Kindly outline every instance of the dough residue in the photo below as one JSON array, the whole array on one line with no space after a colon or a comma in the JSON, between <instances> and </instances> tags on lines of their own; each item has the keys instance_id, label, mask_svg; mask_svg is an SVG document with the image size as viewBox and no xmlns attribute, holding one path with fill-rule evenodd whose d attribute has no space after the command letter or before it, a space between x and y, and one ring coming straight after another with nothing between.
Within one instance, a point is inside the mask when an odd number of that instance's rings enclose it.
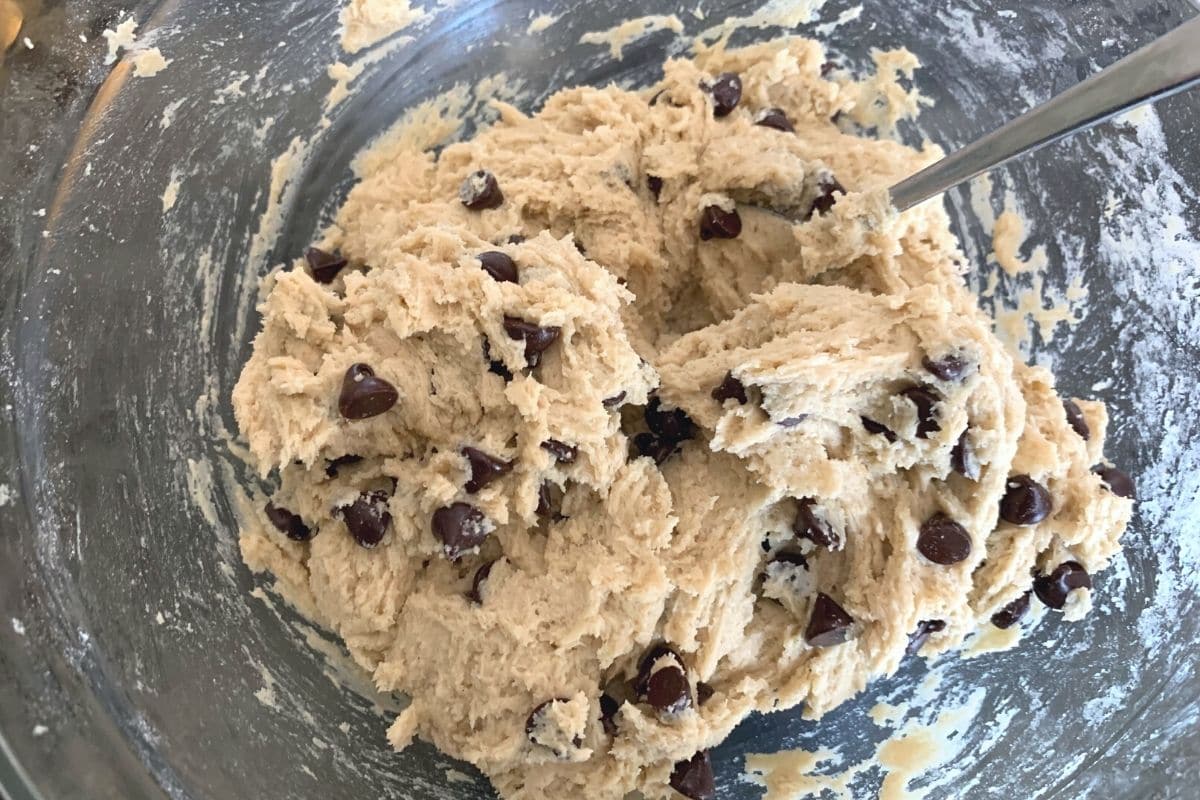
<instances>
[{"instance_id":1,"label":"dough residue","mask_svg":"<svg viewBox=\"0 0 1200 800\"><path fill-rule=\"evenodd\" d=\"M420 8L414 8L408 0L349 0L340 13L340 22L342 27L341 46L347 53L356 53L426 18L426 12Z\"/></svg>"},{"instance_id":2,"label":"dough residue","mask_svg":"<svg viewBox=\"0 0 1200 800\"><path fill-rule=\"evenodd\" d=\"M624 48L633 42L662 30L669 30L679 34L683 32L683 24L675 14L669 15L649 15L628 20L606 30L587 32L578 40L583 44L592 44L608 46L612 59L622 60Z\"/></svg>"}]
</instances>

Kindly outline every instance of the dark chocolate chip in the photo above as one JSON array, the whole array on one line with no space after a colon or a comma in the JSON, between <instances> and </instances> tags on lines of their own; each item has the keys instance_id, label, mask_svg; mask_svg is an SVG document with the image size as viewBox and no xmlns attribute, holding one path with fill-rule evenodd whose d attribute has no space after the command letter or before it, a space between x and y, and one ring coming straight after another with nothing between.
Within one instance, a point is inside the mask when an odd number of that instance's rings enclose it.
<instances>
[{"instance_id":1,"label":"dark chocolate chip","mask_svg":"<svg viewBox=\"0 0 1200 800\"><path fill-rule=\"evenodd\" d=\"M551 745L539 739L538 730L545 722L545 717L553 703L566 703L571 702L566 698L554 698L538 705L532 710L526 720L525 731L530 742L550 749L557 758L563 759L567 757L568 753L560 751ZM575 747L582 747L582 740L577 737L571 744Z\"/></svg>"},{"instance_id":2,"label":"dark chocolate chip","mask_svg":"<svg viewBox=\"0 0 1200 800\"><path fill-rule=\"evenodd\" d=\"M711 800L715 794L715 782L709 754L706 750L700 750L688 760L677 762L674 766L669 779L669 785L678 792L691 800Z\"/></svg>"},{"instance_id":3,"label":"dark chocolate chip","mask_svg":"<svg viewBox=\"0 0 1200 800\"><path fill-rule=\"evenodd\" d=\"M695 425L683 409L663 409L659 397L655 394L651 399L644 412L645 420L650 431L666 441L673 443L681 442L693 438L695 431Z\"/></svg>"},{"instance_id":4,"label":"dark chocolate chip","mask_svg":"<svg viewBox=\"0 0 1200 800\"><path fill-rule=\"evenodd\" d=\"M847 189L834 177L830 175L820 179L817 186L817 195L809 212L805 219L809 219L815 215L822 215L830 210L835 204L837 200L836 194L845 194Z\"/></svg>"},{"instance_id":5,"label":"dark chocolate chip","mask_svg":"<svg viewBox=\"0 0 1200 800\"><path fill-rule=\"evenodd\" d=\"M971 364L964 357L954 354L949 354L937 359L932 359L927 356L922 359L922 364L925 369L939 379L946 381L960 381L969 373Z\"/></svg>"},{"instance_id":6,"label":"dark chocolate chip","mask_svg":"<svg viewBox=\"0 0 1200 800\"><path fill-rule=\"evenodd\" d=\"M735 399L740 404L745 404L748 400L744 384L733 375L731 370L726 375L721 383L711 391L711 395L717 402L723 404L726 399Z\"/></svg>"},{"instance_id":7,"label":"dark chocolate chip","mask_svg":"<svg viewBox=\"0 0 1200 800\"><path fill-rule=\"evenodd\" d=\"M650 647L639 660L633 686L634 693L639 697L645 697L649 689L649 681L652 669L655 663L664 657L669 657L675 660L682 668L684 664L682 657L674 649L664 642L658 642Z\"/></svg>"},{"instance_id":8,"label":"dark chocolate chip","mask_svg":"<svg viewBox=\"0 0 1200 800\"><path fill-rule=\"evenodd\" d=\"M981 466L972 444L967 430L964 431L951 451L951 468L972 481L978 481L981 475Z\"/></svg>"},{"instance_id":9,"label":"dark chocolate chip","mask_svg":"<svg viewBox=\"0 0 1200 800\"><path fill-rule=\"evenodd\" d=\"M556 342L561 334L561 328L556 326L542 327L514 316L504 316L503 325L510 339L524 341L526 362L531 367L537 366L543 353Z\"/></svg>"},{"instance_id":10,"label":"dark chocolate chip","mask_svg":"<svg viewBox=\"0 0 1200 800\"><path fill-rule=\"evenodd\" d=\"M647 186L656 201L659 199L663 185L663 179L657 176L649 175L647 177Z\"/></svg>"},{"instance_id":11,"label":"dark chocolate chip","mask_svg":"<svg viewBox=\"0 0 1200 800\"><path fill-rule=\"evenodd\" d=\"M388 505L389 496L386 492L379 490L362 492L356 500L349 505L339 507L336 511L357 543L366 548L372 548L382 540L392 520Z\"/></svg>"},{"instance_id":12,"label":"dark chocolate chip","mask_svg":"<svg viewBox=\"0 0 1200 800\"><path fill-rule=\"evenodd\" d=\"M714 688L709 684L699 680L696 684L696 696L698 705L703 705L714 695Z\"/></svg>"},{"instance_id":13,"label":"dark chocolate chip","mask_svg":"<svg viewBox=\"0 0 1200 800\"><path fill-rule=\"evenodd\" d=\"M464 553L476 548L485 540L492 529L492 525L478 508L465 503L457 502L439 509L432 514L432 533L442 544L444 554L455 561Z\"/></svg>"},{"instance_id":14,"label":"dark chocolate chip","mask_svg":"<svg viewBox=\"0 0 1200 800\"><path fill-rule=\"evenodd\" d=\"M479 170L467 176L462 183L459 190L459 199L465 207L471 210L481 210L498 208L503 202L504 197L494 174L487 170Z\"/></svg>"},{"instance_id":15,"label":"dark chocolate chip","mask_svg":"<svg viewBox=\"0 0 1200 800\"><path fill-rule=\"evenodd\" d=\"M338 402L339 411L342 417L352 420L360 420L383 414L394 406L398 400L398 393L395 387L387 381L377 377L371 367L361 362L351 366L344 375Z\"/></svg>"},{"instance_id":16,"label":"dark chocolate chip","mask_svg":"<svg viewBox=\"0 0 1200 800\"><path fill-rule=\"evenodd\" d=\"M513 462L500 459L476 448L465 445L461 450L462 455L468 460L470 468L470 476L464 486L465 490L472 495L512 470Z\"/></svg>"},{"instance_id":17,"label":"dark chocolate chip","mask_svg":"<svg viewBox=\"0 0 1200 800\"><path fill-rule=\"evenodd\" d=\"M680 666L666 666L651 674L647 681L646 701L661 714L672 715L681 713L692 705L690 685L686 675Z\"/></svg>"},{"instance_id":18,"label":"dark chocolate chip","mask_svg":"<svg viewBox=\"0 0 1200 800\"><path fill-rule=\"evenodd\" d=\"M1053 609L1060 610L1064 608L1069 594L1072 590L1092 587L1092 580L1083 566L1075 561L1066 561L1059 565L1049 574L1036 577L1034 581L1034 591L1043 603Z\"/></svg>"},{"instance_id":19,"label":"dark chocolate chip","mask_svg":"<svg viewBox=\"0 0 1200 800\"><path fill-rule=\"evenodd\" d=\"M755 125L771 128L783 132L794 133L794 127L782 109L778 108L768 108L759 113L755 120Z\"/></svg>"},{"instance_id":20,"label":"dark chocolate chip","mask_svg":"<svg viewBox=\"0 0 1200 800\"><path fill-rule=\"evenodd\" d=\"M816 501L812 498L803 498L798 501L798 509L793 525L793 531L798 538L808 539L818 546L833 550L839 549L841 545L840 536L834 531L829 523L815 512L814 508Z\"/></svg>"},{"instance_id":21,"label":"dark chocolate chip","mask_svg":"<svg viewBox=\"0 0 1200 800\"><path fill-rule=\"evenodd\" d=\"M574 463L578 455L578 447L553 439L549 439L541 443L541 448L551 453L558 462L566 464Z\"/></svg>"},{"instance_id":22,"label":"dark chocolate chip","mask_svg":"<svg viewBox=\"0 0 1200 800\"><path fill-rule=\"evenodd\" d=\"M939 513L928 519L921 525L916 547L922 555L930 561L939 565L950 565L958 563L969 557L971 550L971 538L966 529L957 522L943 514Z\"/></svg>"},{"instance_id":23,"label":"dark chocolate chip","mask_svg":"<svg viewBox=\"0 0 1200 800\"><path fill-rule=\"evenodd\" d=\"M1090 436L1090 429L1081 409L1072 399L1063 398L1062 403L1067 421L1071 428L1085 441L1089 440Z\"/></svg>"},{"instance_id":24,"label":"dark chocolate chip","mask_svg":"<svg viewBox=\"0 0 1200 800\"><path fill-rule=\"evenodd\" d=\"M720 118L728 115L734 110L740 101L742 93L742 81L737 74L730 72L725 72L718 75L710 82L702 82L701 87L710 94L714 108L714 116Z\"/></svg>"},{"instance_id":25,"label":"dark chocolate chip","mask_svg":"<svg viewBox=\"0 0 1200 800\"><path fill-rule=\"evenodd\" d=\"M785 428L791 428L797 426L807 419L808 415L806 414L802 414L795 416L786 418L776 421L778 425Z\"/></svg>"},{"instance_id":26,"label":"dark chocolate chip","mask_svg":"<svg viewBox=\"0 0 1200 800\"><path fill-rule=\"evenodd\" d=\"M515 233L508 236L506 241L510 244L520 244L526 241L526 237L519 233Z\"/></svg>"},{"instance_id":27,"label":"dark chocolate chip","mask_svg":"<svg viewBox=\"0 0 1200 800\"><path fill-rule=\"evenodd\" d=\"M945 629L946 623L941 620L922 620L917 623L916 631L909 635L909 640L906 650L906 655L914 655L919 651L931 634L939 632Z\"/></svg>"},{"instance_id":28,"label":"dark chocolate chip","mask_svg":"<svg viewBox=\"0 0 1200 800\"><path fill-rule=\"evenodd\" d=\"M1009 523L1025 526L1037 524L1048 517L1052 507L1051 498L1047 489L1027 475L1016 475L1009 478L1006 484L1006 492L1000 502L1000 517Z\"/></svg>"},{"instance_id":29,"label":"dark chocolate chip","mask_svg":"<svg viewBox=\"0 0 1200 800\"><path fill-rule=\"evenodd\" d=\"M860 417L864 430L875 435L883 435L889 443L894 443L897 439L896 434L890 429L884 425L864 416Z\"/></svg>"},{"instance_id":30,"label":"dark chocolate chip","mask_svg":"<svg viewBox=\"0 0 1200 800\"><path fill-rule=\"evenodd\" d=\"M820 76L823 78L827 77L835 70L839 68L837 62L831 60L827 60L820 65Z\"/></svg>"},{"instance_id":31,"label":"dark chocolate chip","mask_svg":"<svg viewBox=\"0 0 1200 800\"><path fill-rule=\"evenodd\" d=\"M714 238L721 239L732 239L737 237L742 229L742 222L736 208L727 210L717 205L708 205L701 210L700 229L700 239L706 241Z\"/></svg>"},{"instance_id":32,"label":"dark chocolate chip","mask_svg":"<svg viewBox=\"0 0 1200 800\"><path fill-rule=\"evenodd\" d=\"M347 454L328 461L325 470L326 476L330 478L336 478L341 467L356 464L362 461L363 457L357 455Z\"/></svg>"},{"instance_id":33,"label":"dark chocolate chip","mask_svg":"<svg viewBox=\"0 0 1200 800\"><path fill-rule=\"evenodd\" d=\"M1096 465L1092 471L1099 476L1107 488L1114 494L1120 497L1131 499L1135 499L1135 484L1128 474L1114 466Z\"/></svg>"},{"instance_id":34,"label":"dark chocolate chip","mask_svg":"<svg viewBox=\"0 0 1200 800\"><path fill-rule=\"evenodd\" d=\"M512 258L501 251L487 251L479 254L478 258L483 269L495 280L499 282L518 282L518 269Z\"/></svg>"},{"instance_id":35,"label":"dark chocolate chip","mask_svg":"<svg viewBox=\"0 0 1200 800\"><path fill-rule=\"evenodd\" d=\"M558 485L546 479L539 487L538 502L535 512L540 517L556 521L564 518L561 513L561 508L564 492Z\"/></svg>"},{"instance_id":36,"label":"dark chocolate chip","mask_svg":"<svg viewBox=\"0 0 1200 800\"><path fill-rule=\"evenodd\" d=\"M805 634L806 642L815 647L823 647L841 644L848 639L853 620L847 612L835 601L825 593L818 593L816 598Z\"/></svg>"},{"instance_id":37,"label":"dark chocolate chip","mask_svg":"<svg viewBox=\"0 0 1200 800\"><path fill-rule=\"evenodd\" d=\"M587 256L587 249L581 241L577 234L573 236L573 243L575 248L579 254L585 257Z\"/></svg>"},{"instance_id":38,"label":"dark chocolate chip","mask_svg":"<svg viewBox=\"0 0 1200 800\"><path fill-rule=\"evenodd\" d=\"M917 411L916 437L925 439L929 433L940 431L940 425L935 417L934 408L942 399L938 393L927 387L918 386L909 388L901 392L901 395L914 404Z\"/></svg>"},{"instance_id":39,"label":"dark chocolate chip","mask_svg":"<svg viewBox=\"0 0 1200 800\"><path fill-rule=\"evenodd\" d=\"M789 565L809 570L808 560L802 553L792 550L781 550L773 556L770 563L776 563Z\"/></svg>"},{"instance_id":40,"label":"dark chocolate chip","mask_svg":"<svg viewBox=\"0 0 1200 800\"><path fill-rule=\"evenodd\" d=\"M615 720L615 716L621 706L621 702L616 698L605 692L600 695L599 702L601 714L601 724L606 733L610 736L615 736L617 732L617 728Z\"/></svg>"},{"instance_id":41,"label":"dark chocolate chip","mask_svg":"<svg viewBox=\"0 0 1200 800\"><path fill-rule=\"evenodd\" d=\"M1027 591L992 615L991 622L996 628L1008 629L1018 622L1028 611L1030 604L1031 591Z\"/></svg>"},{"instance_id":42,"label":"dark chocolate chip","mask_svg":"<svg viewBox=\"0 0 1200 800\"><path fill-rule=\"evenodd\" d=\"M293 541L309 541L315 533L303 521L300 516L284 508L275 506L272 502L268 502L265 507L265 512L272 525Z\"/></svg>"},{"instance_id":43,"label":"dark chocolate chip","mask_svg":"<svg viewBox=\"0 0 1200 800\"><path fill-rule=\"evenodd\" d=\"M488 362L488 371L493 374L500 376L506 382L512 381L513 376L512 372L506 366L503 361L492 359L490 351L490 343L486 336L482 338L483 356L484 360Z\"/></svg>"},{"instance_id":44,"label":"dark chocolate chip","mask_svg":"<svg viewBox=\"0 0 1200 800\"><path fill-rule=\"evenodd\" d=\"M637 455L648 457L654 460L656 464L661 465L675 452L677 445L669 440L660 437L650 432L640 432L633 437L632 444Z\"/></svg>"},{"instance_id":45,"label":"dark chocolate chip","mask_svg":"<svg viewBox=\"0 0 1200 800\"><path fill-rule=\"evenodd\" d=\"M331 283L348 263L346 259L315 247L309 247L304 254L313 277L318 283L327 284Z\"/></svg>"},{"instance_id":46,"label":"dark chocolate chip","mask_svg":"<svg viewBox=\"0 0 1200 800\"><path fill-rule=\"evenodd\" d=\"M492 560L485 563L478 568L474 574L471 588L467 594L468 599L475 604L482 604L483 600L482 595L483 586L486 582L492 568L496 561Z\"/></svg>"},{"instance_id":47,"label":"dark chocolate chip","mask_svg":"<svg viewBox=\"0 0 1200 800\"><path fill-rule=\"evenodd\" d=\"M625 399L627 395L626 391L622 391L611 397L602 400L602 405L606 408L610 409L615 408L621 405Z\"/></svg>"}]
</instances>

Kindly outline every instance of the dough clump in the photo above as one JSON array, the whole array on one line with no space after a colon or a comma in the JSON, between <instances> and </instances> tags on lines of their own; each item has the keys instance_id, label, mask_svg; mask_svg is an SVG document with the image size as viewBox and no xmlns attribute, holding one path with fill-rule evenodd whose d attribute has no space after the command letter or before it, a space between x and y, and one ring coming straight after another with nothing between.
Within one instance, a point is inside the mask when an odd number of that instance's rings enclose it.
<instances>
[{"instance_id":1,"label":"dough clump","mask_svg":"<svg viewBox=\"0 0 1200 800\"><path fill-rule=\"evenodd\" d=\"M889 207L885 188L939 156L849 129L873 97L907 97L889 70L859 83L837 73L823 78L820 44L794 38L732 51L717 46L666 64L662 83L645 92L575 87L555 94L534 117L502 104L495 125L441 151L376 152L317 250L266 280L262 329L232 397L239 427L261 476L278 476L278 487L245 522L240 548L251 569L273 573L278 589L305 614L338 634L381 689L412 697L388 733L397 749L419 737L485 771L505 798L708 797L713 782L706 753L748 715L801 705L815 718L898 668L907 653L938 654L985 626L1015 623L1036 584L1037 601L1079 617L1090 605L1090 576L1108 565L1131 513L1131 494L1103 461L1106 413L1100 402L1062 402L1049 371L1013 361L961 279L968 266L937 202L899 214Z\"/></svg>"}]
</instances>

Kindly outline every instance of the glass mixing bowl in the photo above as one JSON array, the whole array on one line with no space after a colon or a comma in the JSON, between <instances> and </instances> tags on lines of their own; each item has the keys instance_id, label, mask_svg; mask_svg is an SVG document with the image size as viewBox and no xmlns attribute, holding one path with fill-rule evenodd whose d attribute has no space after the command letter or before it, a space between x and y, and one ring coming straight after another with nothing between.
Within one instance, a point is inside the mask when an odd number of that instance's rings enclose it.
<instances>
[{"instance_id":1,"label":"glass mixing bowl","mask_svg":"<svg viewBox=\"0 0 1200 800\"><path fill-rule=\"evenodd\" d=\"M393 754L384 739L386 698L374 697L338 659L338 648L261 590L236 554L235 484L246 479L229 453L230 392L256 328L254 279L307 244L351 185L351 157L404 110L424 98L495 73L527 110L568 83L647 85L677 41L664 31L629 43L619 61L579 36L630 17L676 11L690 34L759 9L754 3L703 3L703 18L669 0L451 2L435 9L367 71L320 128L332 80L324 68L339 58L336 10L328 0L261 2L174 0L134 8L141 43L158 47L171 64L154 77L135 77L127 58L105 67L103 31L124 18L115 2L21 2L28 19L0 69L0 295L3 299L0 485L0 783L13 800L75 798L489 797L486 781L423 744ZM761 790L743 779L745 753L825 746L857 760L885 735L863 713L881 697L905 697L933 667L945 674L929 708L987 689L955 759L916 781L931 797L1192 798L1200 781L1198 602L1200 583L1200 230L1200 97L1194 94L1070 140L994 174L993 203L1007 192L1030 220L1031 242L1048 252L1047 291L1061 292L1078 276L1088 292L1076 325L1033 340L1033 358L1056 368L1065 394L1106 399L1114 421L1108 455L1135 475L1141 498L1124 555L1098 579L1097 613L1073 627L1047 620L1013 650L967 661L948 656L937 667L918 660L818 723L787 713L748 719L713 755L721 798L758 797ZM951 147L967 142L1195 13L1183 1L923 2L833 1L797 32L822 35L841 64L864 69L873 47L908 46L924 62L916 83L935 103L902 135ZM974 267L972 285L987 284L990 241L963 187L945 198ZM1019 282L1005 278L990 305L1011 306ZM734 34L734 44L774 36L780 29L749 27ZM526 33L535 8L559 18L540 34Z\"/></svg>"}]
</instances>

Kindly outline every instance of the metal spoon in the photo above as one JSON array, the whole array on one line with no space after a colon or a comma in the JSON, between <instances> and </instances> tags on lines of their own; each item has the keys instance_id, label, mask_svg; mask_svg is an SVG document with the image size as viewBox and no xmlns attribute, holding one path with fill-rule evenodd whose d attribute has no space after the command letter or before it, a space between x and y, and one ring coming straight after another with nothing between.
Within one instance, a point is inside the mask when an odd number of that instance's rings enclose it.
<instances>
[{"instance_id":1,"label":"metal spoon","mask_svg":"<svg viewBox=\"0 0 1200 800\"><path fill-rule=\"evenodd\" d=\"M1200 17L1196 17L1081 82L1068 90L893 186L890 190L893 205L900 211L910 208L980 174L1065 137L1090 128L1123 112L1190 88L1200 82Z\"/></svg>"}]
</instances>

